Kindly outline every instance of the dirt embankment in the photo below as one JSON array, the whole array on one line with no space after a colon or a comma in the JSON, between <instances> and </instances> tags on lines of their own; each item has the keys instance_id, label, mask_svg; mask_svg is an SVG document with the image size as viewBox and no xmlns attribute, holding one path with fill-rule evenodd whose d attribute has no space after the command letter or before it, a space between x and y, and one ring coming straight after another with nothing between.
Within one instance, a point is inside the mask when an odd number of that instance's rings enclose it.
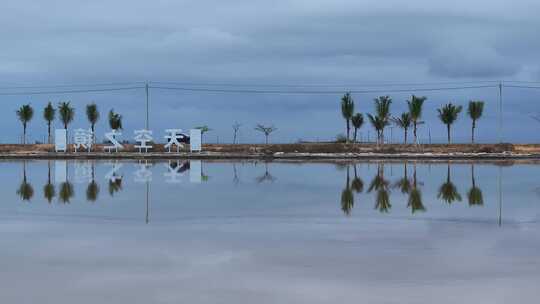
<instances>
[{"instance_id":1,"label":"dirt embankment","mask_svg":"<svg viewBox=\"0 0 540 304\"><path fill-rule=\"evenodd\" d=\"M300 143L296 144L267 144L207 144L203 145L203 151L222 154L255 155L272 155L276 153L311 154L333 154L356 153L363 154L367 153L388 154L451 154L455 153L478 154L490 153L495 154L505 153L514 154L536 154L540 155L540 144L449 144L414 145L410 144L406 145L402 144L387 144L378 146L374 144L317 143ZM0 147L0 154L38 154L54 152L54 146L46 144L31 144L27 145L11 144L2 144ZM166 152L162 144L154 144L151 152ZM133 152L137 151L133 145L124 145L123 152ZM97 145L93 147L93 151L103 152L103 145ZM187 146L180 151L187 152ZM74 150L71 146L70 151Z\"/></svg>"}]
</instances>

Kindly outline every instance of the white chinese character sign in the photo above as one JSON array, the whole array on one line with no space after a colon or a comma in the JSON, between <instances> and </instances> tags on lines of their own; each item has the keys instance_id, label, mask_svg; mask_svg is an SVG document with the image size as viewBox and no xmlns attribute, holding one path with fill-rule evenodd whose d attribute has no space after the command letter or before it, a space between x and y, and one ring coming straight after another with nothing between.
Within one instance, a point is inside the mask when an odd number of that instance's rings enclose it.
<instances>
[{"instance_id":1,"label":"white chinese character sign","mask_svg":"<svg viewBox=\"0 0 540 304\"><path fill-rule=\"evenodd\" d=\"M106 139L113 145L104 146L104 150L110 152L114 149L117 153L119 149L123 149L123 145L121 145L117 138L119 135L120 137L122 133L118 132L118 131L114 129L110 132L106 133L105 134Z\"/></svg>"},{"instance_id":2,"label":"white chinese character sign","mask_svg":"<svg viewBox=\"0 0 540 304\"><path fill-rule=\"evenodd\" d=\"M74 144L75 152L78 152L78 149L86 149L89 153L93 144L93 132L90 130L81 129L77 129L75 130L74 131Z\"/></svg>"},{"instance_id":3,"label":"white chinese character sign","mask_svg":"<svg viewBox=\"0 0 540 304\"><path fill-rule=\"evenodd\" d=\"M152 145L148 145L148 143L153 141L153 137L152 136L153 132L149 130L144 129L142 130L138 130L134 131L135 135L135 141L140 143L138 144L140 145L135 145L135 149L136 147L141 153L144 148L146 154L149 151L147 150L152 148Z\"/></svg>"},{"instance_id":4,"label":"white chinese character sign","mask_svg":"<svg viewBox=\"0 0 540 304\"><path fill-rule=\"evenodd\" d=\"M163 147L169 151L167 152L171 152L171 147L175 144L177 148L177 152L178 154L180 148L184 145L178 141L183 137L182 130L180 129L168 129L164 131L168 134L163 137L167 140L167 144Z\"/></svg>"},{"instance_id":5,"label":"white chinese character sign","mask_svg":"<svg viewBox=\"0 0 540 304\"><path fill-rule=\"evenodd\" d=\"M55 132L55 151L58 152L60 151L65 152L67 151L67 130L65 129L56 129Z\"/></svg>"},{"instance_id":6,"label":"white chinese character sign","mask_svg":"<svg viewBox=\"0 0 540 304\"><path fill-rule=\"evenodd\" d=\"M193 151L191 152L196 151L200 152L202 149L202 137L201 130L199 129L191 129L190 132L190 150Z\"/></svg>"}]
</instances>

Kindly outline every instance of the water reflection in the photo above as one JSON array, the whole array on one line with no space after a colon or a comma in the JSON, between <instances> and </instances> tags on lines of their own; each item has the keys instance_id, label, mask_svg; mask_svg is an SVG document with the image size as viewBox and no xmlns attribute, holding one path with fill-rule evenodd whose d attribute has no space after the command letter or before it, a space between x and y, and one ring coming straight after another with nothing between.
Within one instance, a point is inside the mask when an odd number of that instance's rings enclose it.
<instances>
[{"instance_id":1,"label":"water reflection","mask_svg":"<svg viewBox=\"0 0 540 304\"><path fill-rule=\"evenodd\" d=\"M65 204L69 204L74 196L75 194L73 185L68 181L61 183L60 187L59 196L60 202Z\"/></svg>"},{"instance_id":2,"label":"water reflection","mask_svg":"<svg viewBox=\"0 0 540 304\"><path fill-rule=\"evenodd\" d=\"M463 199L462 198L458 191L456 186L455 185L451 180L451 176L450 163L448 163L447 166L447 178L445 182L439 187L438 198L443 200L444 201L449 204L453 203L455 201L460 201Z\"/></svg>"},{"instance_id":3,"label":"water reflection","mask_svg":"<svg viewBox=\"0 0 540 304\"><path fill-rule=\"evenodd\" d=\"M276 179L274 176L269 173L269 169L268 162L265 162L264 164L265 168L265 173L255 178L256 182L260 184L260 183L269 182L273 183Z\"/></svg>"},{"instance_id":4,"label":"water reflection","mask_svg":"<svg viewBox=\"0 0 540 304\"><path fill-rule=\"evenodd\" d=\"M91 180L87 187L86 192L86 197L87 201L91 202L95 202L98 198L100 190L99 186L95 179L95 162L92 162L91 167Z\"/></svg>"},{"instance_id":5,"label":"water reflection","mask_svg":"<svg viewBox=\"0 0 540 304\"><path fill-rule=\"evenodd\" d=\"M389 189L390 183L384 176L384 163L379 163L377 166L377 175L373 179L368 189L368 194L374 190L376 191L376 196L375 209L379 210L379 212L384 213L388 213L392 206L390 202L389 193Z\"/></svg>"},{"instance_id":6,"label":"water reflection","mask_svg":"<svg viewBox=\"0 0 540 304\"><path fill-rule=\"evenodd\" d=\"M416 162L414 165L413 178L412 187L410 191L407 203L407 207L411 209L412 214L419 211L423 212L427 210L426 209L423 204L422 199L422 194L420 188L418 187L419 183L417 180L417 173ZM406 166L405 168L405 173L406 171Z\"/></svg>"},{"instance_id":7,"label":"water reflection","mask_svg":"<svg viewBox=\"0 0 540 304\"><path fill-rule=\"evenodd\" d=\"M26 169L26 161L23 161L23 179L19 187L16 192L20 198L24 201L30 201L32 198L34 194L34 190L31 184L29 182L28 184Z\"/></svg>"},{"instance_id":8,"label":"water reflection","mask_svg":"<svg viewBox=\"0 0 540 304\"><path fill-rule=\"evenodd\" d=\"M484 204L482 191L476 184L475 179L474 164L471 164L471 172L472 186L468 193L468 198L469 206L481 206Z\"/></svg>"},{"instance_id":9,"label":"water reflection","mask_svg":"<svg viewBox=\"0 0 540 304\"><path fill-rule=\"evenodd\" d=\"M328 190L334 202L339 195L339 208L333 203L332 208L340 214L351 216L354 208L371 208L382 214L388 214L405 210L413 216L427 211L424 201L424 195L431 199L436 198L450 205L463 199L453 179L453 168L465 168L467 179L459 180L459 187L469 188L466 194L469 206L484 207L484 194L479 184L474 164L454 166L449 162L444 165L446 177L441 186L430 176L441 171L441 166L435 165L432 174L428 165L420 165L418 171L416 162L391 163L375 162L376 172L372 164L342 163L336 165L338 177L338 181L328 180ZM125 191L128 198L133 194L134 189L146 191L146 221L149 222L150 206L150 185L156 184L152 179L153 175L163 178L164 183L157 182L156 193L166 195L160 192L171 184L178 184L166 191L184 191L185 182L196 184L209 180L205 170L218 176L213 182L198 189L209 189L224 181L237 185L241 182L237 163L227 164L226 179L219 179L219 171L215 171L214 165L206 167L202 161L175 160L163 162L157 165L151 162L143 161L137 163L121 162L97 163L92 161L82 162L50 161L46 162L46 177L42 174L43 186L43 200L50 204L56 199L58 203L66 205L76 201L76 192L80 191L89 203L99 202L102 189L106 189L110 198L117 198L119 193ZM280 166L271 162L264 162L264 172L258 166L246 181L263 185L260 189L268 188L272 191L291 184L289 178L297 179L294 173L288 172L281 181L275 176L273 171L280 172ZM39 163L22 161L22 181L15 185L17 197L22 201L31 201L34 197L34 188L30 181L36 182L40 174L32 175L29 164ZM499 188L499 214L502 214L502 192ZM373 199L373 205L358 204L359 200L367 200ZM226 190L242 196L244 189L234 188L238 190ZM144 187L132 186L129 181L146 186ZM421 180L431 182L429 187L425 187ZM104 169L101 175L105 177L105 181L101 178L98 169ZM292 193L297 189L283 188ZM232 182L229 173L232 164ZM364 180L370 180L369 184L364 185ZM173 195L172 200L182 195ZM76 185L84 182L82 188ZM73 167L73 173L67 170ZM51 172L55 172L54 180ZM393 176L398 172L400 176Z\"/></svg>"},{"instance_id":10,"label":"water reflection","mask_svg":"<svg viewBox=\"0 0 540 304\"><path fill-rule=\"evenodd\" d=\"M53 199L56 195L56 191L55 186L52 182L51 177L51 162L50 159L47 163L48 167L47 184L43 187L43 193L44 197L50 205L51 204Z\"/></svg>"}]
</instances>

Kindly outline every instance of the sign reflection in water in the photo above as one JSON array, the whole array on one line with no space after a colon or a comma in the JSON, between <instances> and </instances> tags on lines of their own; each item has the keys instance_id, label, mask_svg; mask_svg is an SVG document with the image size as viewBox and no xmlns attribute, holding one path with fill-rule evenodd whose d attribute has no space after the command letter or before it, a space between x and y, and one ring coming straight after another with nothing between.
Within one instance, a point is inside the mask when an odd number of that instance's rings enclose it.
<instances>
[{"instance_id":1,"label":"sign reflection in water","mask_svg":"<svg viewBox=\"0 0 540 304\"><path fill-rule=\"evenodd\" d=\"M348 217L352 215L358 200L362 196L373 199L371 208L381 214L391 214L397 197L404 202L404 206L400 204L398 208L406 208L412 216L427 213L434 202L439 201L440 205L453 206L461 201L471 207L482 207L486 204L484 192L481 187L482 181L476 174L474 163L458 165L461 176L458 185L454 180L454 166L450 163L437 165L442 175L432 176L420 176L417 167L431 167L414 162L392 163L378 162L374 164L351 163L335 164L338 170L333 172L344 179L340 190L335 192L342 214ZM62 204L69 204L75 196L75 188L73 184L87 184L85 194L87 202L98 202L101 190L100 181L105 179L109 197L114 198L123 190L127 173L134 184L145 185L141 189L145 189L146 209L146 220L149 220L150 192L152 183L178 185L175 189L179 191L188 184L196 184L209 181L210 178L205 169L204 163L198 160L172 160L160 162L142 161L138 162L123 162L115 161L102 163L93 161L60 161L47 161L47 180L41 189L46 202L51 203L55 200ZM21 201L31 201L37 191L27 176L28 162L24 161L22 165L22 180L15 191ZM264 170L257 169L252 181L257 185L279 183L279 179L271 169L272 162L263 162ZM499 165L497 180L491 188L491 201L496 197L498 223L502 225L502 167ZM237 186L242 183L237 167L240 163L231 161L232 173L232 184ZM427 180L440 180L438 186L433 185L426 189L423 182ZM366 166L374 166L375 174L366 178ZM96 177L96 166L101 167L102 178ZM429 197L426 204L425 190L428 190ZM53 167L55 175L53 183L51 171ZM492 181L496 176L490 175ZM366 204L365 197L361 203ZM156 175L160 181L155 181ZM159 191L163 191L161 185Z\"/></svg>"}]
</instances>

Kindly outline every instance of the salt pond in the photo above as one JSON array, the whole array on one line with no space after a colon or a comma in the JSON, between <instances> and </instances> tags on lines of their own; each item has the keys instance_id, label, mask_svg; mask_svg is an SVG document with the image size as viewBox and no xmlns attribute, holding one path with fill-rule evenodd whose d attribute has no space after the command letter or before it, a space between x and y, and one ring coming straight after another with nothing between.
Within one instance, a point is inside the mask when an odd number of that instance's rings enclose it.
<instances>
[{"instance_id":1,"label":"salt pond","mask_svg":"<svg viewBox=\"0 0 540 304\"><path fill-rule=\"evenodd\" d=\"M356 163L351 164L170 161L146 163L131 162L53 161L0 162L2 204L0 208L0 303L180 303L331 303L352 302L379 303L509 303L536 302L537 287L540 282L540 165L497 166L492 164Z\"/></svg>"}]
</instances>

